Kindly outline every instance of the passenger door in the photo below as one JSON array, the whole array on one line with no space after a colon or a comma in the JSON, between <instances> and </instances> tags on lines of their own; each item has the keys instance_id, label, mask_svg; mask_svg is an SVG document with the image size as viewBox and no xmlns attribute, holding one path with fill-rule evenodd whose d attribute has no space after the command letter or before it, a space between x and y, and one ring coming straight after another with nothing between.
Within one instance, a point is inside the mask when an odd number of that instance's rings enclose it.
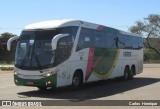
<instances>
[{"instance_id":1,"label":"passenger door","mask_svg":"<svg viewBox=\"0 0 160 109\"><path fill-rule=\"evenodd\" d=\"M68 58L70 57L71 51L73 45L72 40L71 42L69 36L67 36L65 37L60 38L57 44L56 57L56 62L58 65L57 69L58 69L57 81L57 85L60 86L65 86L69 84L68 77Z\"/></svg>"}]
</instances>

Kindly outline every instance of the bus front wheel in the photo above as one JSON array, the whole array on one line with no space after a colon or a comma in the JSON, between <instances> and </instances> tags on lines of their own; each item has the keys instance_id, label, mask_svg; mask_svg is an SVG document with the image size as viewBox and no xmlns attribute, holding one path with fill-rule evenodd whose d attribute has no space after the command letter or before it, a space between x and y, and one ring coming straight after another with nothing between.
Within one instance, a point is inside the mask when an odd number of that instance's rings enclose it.
<instances>
[{"instance_id":1,"label":"bus front wheel","mask_svg":"<svg viewBox=\"0 0 160 109\"><path fill-rule=\"evenodd\" d=\"M80 72L75 72L72 79L72 86L73 88L77 88L81 86L83 82L83 80L82 76Z\"/></svg>"}]
</instances>

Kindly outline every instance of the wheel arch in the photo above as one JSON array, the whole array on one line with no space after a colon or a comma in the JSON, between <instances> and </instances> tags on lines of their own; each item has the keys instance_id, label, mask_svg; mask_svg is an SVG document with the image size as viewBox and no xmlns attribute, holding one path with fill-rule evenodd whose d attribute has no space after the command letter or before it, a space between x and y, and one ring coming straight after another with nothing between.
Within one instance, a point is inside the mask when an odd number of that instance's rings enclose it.
<instances>
[{"instance_id":1,"label":"wheel arch","mask_svg":"<svg viewBox=\"0 0 160 109\"><path fill-rule=\"evenodd\" d=\"M130 72L130 66L129 65L125 65L125 69L124 67L125 70L127 68Z\"/></svg>"},{"instance_id":2,"label":"wheel arch","mask_svg":"<svg viewBox=\"0 0 160 109\"><path fill-rule=\"evenodd\" d=\"M72 79L74 75L78 73L80 74L82 79L82 83L84 83L84 79L83 70L81 69L76 69L73 74L72 77Z\"/></svg>"}]
</instances>

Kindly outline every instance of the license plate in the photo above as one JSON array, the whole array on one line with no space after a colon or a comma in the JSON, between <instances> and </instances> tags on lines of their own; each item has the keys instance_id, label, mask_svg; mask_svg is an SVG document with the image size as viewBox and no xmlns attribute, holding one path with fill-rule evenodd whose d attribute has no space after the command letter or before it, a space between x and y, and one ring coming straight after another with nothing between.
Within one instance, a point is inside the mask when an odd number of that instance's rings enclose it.
<instances>
[{"instance_id":1,"label":"license plate","mask_svg":"<svg viewBox=\"0 0 160 109\"><path fill-rule=\"evenodd\" d=\"M28 85L33 85L33 82L27 82Z\"/></svg>"},{"instance_id":2,"label":"license plate","mask_svg":"<svg viewBox=\"0 0 160 109\"><path fill-rule=\"evenodd\" d=\"M39 79L40 77L41 76L33 75L21 75L22 78L31 79Z\"/></svg>"}]
</instances>

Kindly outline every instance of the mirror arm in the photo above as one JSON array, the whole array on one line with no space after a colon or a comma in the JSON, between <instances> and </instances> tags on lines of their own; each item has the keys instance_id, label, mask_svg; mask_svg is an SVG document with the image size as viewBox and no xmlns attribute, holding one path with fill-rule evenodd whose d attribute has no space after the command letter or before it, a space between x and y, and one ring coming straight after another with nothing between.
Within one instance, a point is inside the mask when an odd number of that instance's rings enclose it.
<instances>
[{"instance_id":1,"label":"mirror arm","mask_svg":"<svg viewBox=\"0 0 160 109\"><path fill-rule=\"evenodd\" d=\"M54 36L51 43L52 47L52 50L55 50L57 47L57 43L60 38L68 36L70 34L59 34L55 36Z\"/></svg>"},{"instance_id":2,"label":"mirror arm","mask_svg":"<svg viewBox=\"0 0 160 109\"><path fill-rule=\"evenodd\" d=\"M11 37L7 42L7 50L10 51L12 41L17 40L15 39L19 39L19 36L13 36L15 37Z\"/></svg>"}]
</instances>

